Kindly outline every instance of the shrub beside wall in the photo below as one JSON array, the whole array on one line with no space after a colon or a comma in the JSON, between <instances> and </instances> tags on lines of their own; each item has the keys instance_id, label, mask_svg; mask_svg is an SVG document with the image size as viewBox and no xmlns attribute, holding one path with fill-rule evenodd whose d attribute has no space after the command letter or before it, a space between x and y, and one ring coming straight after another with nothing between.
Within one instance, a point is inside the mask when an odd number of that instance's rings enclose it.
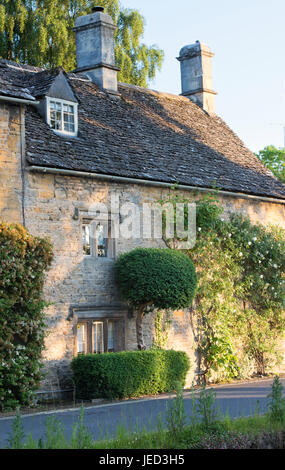
<instances>
[{"instance_id":1,"label":"shrub beside wall","mask_svg":"<svg viewBox=\"0 0 285 470\"><path fill-rule=\"evenodd\" d=\"M82 399L138 397L144 395L154 394L166 392L174 389L178 380L184 386L187 373L190 367L189 359L186 353L170 350L150 350L146 351L127 351L123 352L99 355L89 355L79 356L73 359L72 366L77 398Z\"/></svg>"},{"instance_id":2,"label":"shrub beside wall","mask_svg":"<svg viewBox=\"0 0 285 470\"><path fill-rule=\"evenodd\" d=\"M42 296L45 270L50 266L53 256L51 244L47 240L31 236L22 226L0 222L0 409L11 408L29 403L34 390L38 388L41 377L41 355L44 345L44 331L45 327L43 310L45 305Z\"/></svg>"}]
</instances>

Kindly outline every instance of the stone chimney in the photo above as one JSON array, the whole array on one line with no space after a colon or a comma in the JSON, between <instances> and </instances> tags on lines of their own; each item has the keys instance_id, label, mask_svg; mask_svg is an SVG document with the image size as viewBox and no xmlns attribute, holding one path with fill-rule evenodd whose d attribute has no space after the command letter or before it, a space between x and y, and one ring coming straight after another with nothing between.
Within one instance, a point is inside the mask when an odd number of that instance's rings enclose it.
<instances>
[{"instance_id":1,"label":"stone chimney","mask_svg":"<svg viewBox=\"0 0 285 470\"><path fill-rule=\"evenodd\" d=\"M215 113L215 96L217 93L213 91L212 76L212 57L214 56L209 47L197 40L195 44L185 46L180 51L179 57L177 58L181 65L182 95L190 98L191 100L210 114Z\"/></svg>"},{"instance_id":2,"label":"stone chimney","mask_svg":"<svg viewBox=\"0 0 285 470\"><path fill-rule=\"evenodd\" d=\"M112 93L118 93L117 80L117 73L119 70L115 65L115 51L114 32L116 28L111 17L104 13L104 7L94 7L91 14L79 17L75 20L76 44L77 72L85 72L89 77L98 87Z\"/></svg>"}]
</instances>

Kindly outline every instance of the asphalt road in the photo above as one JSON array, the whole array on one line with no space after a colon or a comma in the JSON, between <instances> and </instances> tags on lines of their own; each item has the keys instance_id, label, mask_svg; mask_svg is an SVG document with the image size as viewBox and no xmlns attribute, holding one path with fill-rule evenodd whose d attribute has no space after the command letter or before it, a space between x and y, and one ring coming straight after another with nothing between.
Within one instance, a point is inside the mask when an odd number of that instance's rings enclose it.
<instances>
[{"instance_id":1,"label":"asphalt road","mask_svg":"<svg viewBox=\"0 0 285 470\"><path fill-rule=\"evenodd\" d=\"M154 398L124 401L103 405L99 405L85 408L84 422L93 436L94 440L98 440L104 437L112 437L116 434L118 426L122 426L134 431L143 427L149 430L156 428L158 415L164 422L166 414L167 404L169 396L164 395ZM258 381L242 384L219 386L214 388L216 395L216 403L222 414L228 412L231 417L247 416L252 414L259 407L261 413L266 410L266 397L271 391L272 379ZM78 420L80 409L75 409L45 413L39 413L31 415L24 415L22 419L25 435L31 433L34 439L45 439L45 430L47 418L55 416L62 422L66 438L71 436L73 426ZM0 448L7 448L7 440L12 428L14 417L0 418ZM185 392L185 408L190 420L192 402L190 393ZM285 387L285 379L281 379L284 389Z\"/></svg>"}]
</instances>

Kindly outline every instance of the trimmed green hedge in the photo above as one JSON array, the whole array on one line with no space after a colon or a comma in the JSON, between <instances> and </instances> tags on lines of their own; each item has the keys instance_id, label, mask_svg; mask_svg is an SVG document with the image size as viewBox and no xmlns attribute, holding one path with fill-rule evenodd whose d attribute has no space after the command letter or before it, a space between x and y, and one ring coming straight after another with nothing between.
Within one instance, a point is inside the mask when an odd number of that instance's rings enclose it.
<instances>
[{"instance_id":1,"label":"trimmed green hedge","mask_svg":"<svg viewBox=\"0 0 285 470\"><path fill-rule=\"evenodd\" d=\"M73 376L76 388L76 397L80 399L109 398L114 398L137 397L145 395L162 393L170 391L174 389L178 380L183 386L185 383L186 375L190 367L190 362L186 353L178 351L168 350L149 350L147 351L128 351L116 353L108 353L100 355L92 354L80 356L73 359L72 364Z\"/></svg>"}]
</instances>

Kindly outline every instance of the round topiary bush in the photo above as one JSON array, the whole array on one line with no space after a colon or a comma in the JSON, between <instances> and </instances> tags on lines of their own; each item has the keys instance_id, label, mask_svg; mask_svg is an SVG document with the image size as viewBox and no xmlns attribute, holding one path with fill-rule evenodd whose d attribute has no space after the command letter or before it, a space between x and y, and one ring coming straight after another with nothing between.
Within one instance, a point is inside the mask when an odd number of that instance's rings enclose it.
<instances>
[{"instance_id":1,"label":"round topiary bush","mask_svg":"<svg viewBox=\"0 0 285 470\"><path fill-rule=\"evenodd\" d=\"M137 309L137 323L138 345L139 349L142 349L141 321L144 314L146 307L151 305L156 308L165 309L174 309L185 308L191 305L195 294L197 283L196 271L193 263L188 256L181 252L169 249L143 248L138 248L130 252L119 256L115 268L116 278L122 298L127 301Z\"/></svg>"}]
</instances>

